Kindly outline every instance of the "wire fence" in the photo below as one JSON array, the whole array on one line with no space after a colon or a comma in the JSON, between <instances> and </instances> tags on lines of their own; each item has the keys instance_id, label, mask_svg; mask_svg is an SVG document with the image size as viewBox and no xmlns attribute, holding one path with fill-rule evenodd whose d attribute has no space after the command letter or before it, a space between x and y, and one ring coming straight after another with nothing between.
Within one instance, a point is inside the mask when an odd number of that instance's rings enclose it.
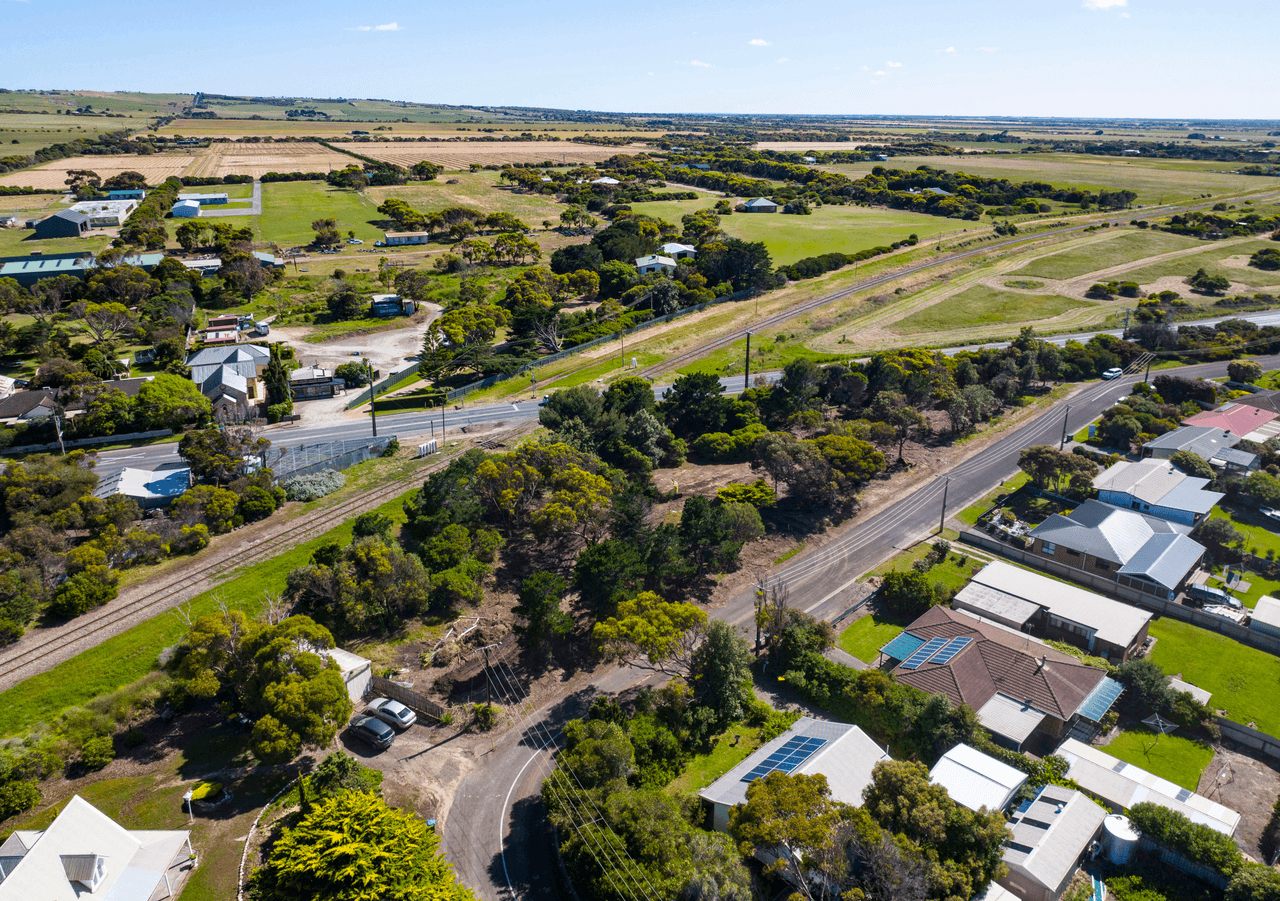
<instances>
[{"instance_id":1,"label":"wire fence","mask_svg":"<svg viewBox=\"0 0 1280 901\"><path fill-rule=\"evenodd\" d=\"M279 458L273 462L271 468L277 480L281 480L324 470L342 470L358 463L381 455L395 438L395 435L374 439L348 439L284 448Z\"/></svg>"}]
</instances>

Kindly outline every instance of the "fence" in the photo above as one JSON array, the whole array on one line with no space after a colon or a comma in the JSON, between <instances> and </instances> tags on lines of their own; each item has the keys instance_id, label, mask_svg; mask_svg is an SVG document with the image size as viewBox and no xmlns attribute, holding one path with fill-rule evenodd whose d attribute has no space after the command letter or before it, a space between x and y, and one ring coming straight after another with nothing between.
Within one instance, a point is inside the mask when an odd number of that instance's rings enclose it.
<instances>
[{"instance_id":1,"label":"fence","mask_svg":"<svg viewBox=\"0 0 1280 901\"><path fill-rule=\"evenodd\" d=\"M1215 721L1219 728L1223 737L1275 760L1280 760L1280 740L1272 736L1247 726L1219 717L1215 717Z\"/></svg>"},{"instance_id":2,"label":"fence","mask_svg":"<svg viewBox=\"0 0 1280 901\"><path fill-rule=\"evenodd\" d=\"M170 436L174 433L168 429L163 429L143 432L89 438L65 441L64 446L69 449L96 445L164 437ZM14 454L31 453L58 450L61 446L56 442L38 445L30 445L0 449L0 454Z\"/></svg>"},{"instance_id":3,"label":"fence","mask_svg":"<svg viewBox=\"0 0 1280 901\"><path fill-rule=\"evenodd\" d=\"M324 470L343 470L351 466L382 454L396 437L392 435L376 439L364 439L342 440L313 445L307 445L285 448L271 467L277 481Z\"/></svg>"},{"instance_id":4,"label":"fence","mask_svg":"<svg viewBox=\"0 0 1280 901\"><path fill-rule=\"evenodd\" d=\"M1205 882L1221 889L1225 889L1229 880L1216 869L1193 862L1181 855L1162 846L1143 834L1139 841L1139 846L1142 850L1155 853L1163 863L1168 864Z\"/></svg>"},{"instance_id":5,"label":"fence","mask_svg":"<svg viewBox=\"0 0 1280 901\"><path fill-rule=\"evenodd\" d=\"M439 722L449 713L448 709L438 704L421 694L402 684L373 674L368 694L390 698L404 704L419 713L431 717Z\"/></svg>"},{"instance_id":6,"label":"fence","mask_svg":"<svg viewBox=\"0 0 1280 901\"><path fill-rule=\"evenodd\" d=\"M419 364L415 362L409 366L391 373L388 377L364 389L348 402L346 409L350 410L369 402L372 392L377 391L381 392L389 390L394 387L399 380L410 373L417 371Z\"/></svg>"}]
</instances>

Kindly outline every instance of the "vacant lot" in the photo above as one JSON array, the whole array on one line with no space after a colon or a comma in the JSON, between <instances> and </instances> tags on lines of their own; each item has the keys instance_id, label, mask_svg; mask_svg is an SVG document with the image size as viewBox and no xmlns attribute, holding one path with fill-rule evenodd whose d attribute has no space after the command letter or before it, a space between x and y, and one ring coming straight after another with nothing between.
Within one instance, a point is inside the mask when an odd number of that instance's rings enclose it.
<instances>
[{"instance_id":1,"label":"vacant lot","mask_svg":"<svg viewBox=\"0 0 1280 901\"><path fill-rule=\"evenodd\" d=\"M333 151L317 143L302 142L255 143L215 143L203 150L187 175L222 177L229 175L249 175L258 178L268 172L326 172L359 163L356 159Z\"/></svg>"},{"instance_id":2,"label":"vacant lot","mask_svg":"<svg viewBox=\"0 0 1280 901\"><path fill-rule=\"evenodd\" d=\"M1202 252L1152 264L1124 272L1121 277L1147 286L1160 278L1169 276L1188 277L1200 268L1205 268L1210 275L1222 275L1236 282L1255 289L1280 285L1280 273L1261 270L1247 266L1247 260L1252 253L1265 248L1275 248L1277 243L1265 240L1257 240L1223 246L1211 244Z\"/></svg>"},{"instance_id":3,"label":"vacant lot","mask_svg":"<svg viewBox=\"0 0 1280 901\"><path fill-rule=\"evenodd\" d=\"M1197 239L1160 232L1129 230L1109 233L1071 249L1041 257L1016 270L1018 276L1036 276L1062 280L1069 279L1117 266L1132 261L1136 262L1155 255L1193 248L1203 243Z\"/></svg>"},{"instance_id":4,"label":"vacant lot","mask_svg":"<svg viewBox=\"0 0 1280 901\"><path fill-rule=\"evenodd\" d=\"M998 290L979 285L970 288L912 314L890 326L893 331L904 334L924 333L973 326L1012 323L1035 322L1052 318L1070 310L1090 304L1070 298L1056 295L1032 295Z\"/></svg>"},{"instance_id":5,"label":"vacant lot","mask_svg":"<svg viewBox=\"0 0 1280 901\"><path fill-rule=\"evenodd\" d=\"M993 178L1005 178L1012 182L1043 181L1059 188L1076 187L1091 189L1130 189L1138 194L1137 203L1145 205L1166 203L1198 197L1204 194L1220 194L1272 188L1267 179L1216 171L1235 168L1234 164L1220 162L1122 158L1075 154L984 154L958 156L895 156L888 162L873 162L821 167L856 177L868 173L876 165L909 171L923 165L943 170Z\"/></svg>"},{"instance_id":6,"label":"vacant lot","mask_svg":"<svg viewBox=\"0 0 1280 901\"><path fill-rule=\"evenodd\" d=\"M837 643L838 647L860 660L871 665L875 664L881 648L903 631L914 618L872 613L857 619L839 635Z\"/></svg>"},{"instance_id":7,"label":"vacant lot","mask_svg":"<svg viewBox=\"0 0 1280 901\"><path fill-rule=\"evenodd\" d=\"M418 210L429 213L456 206L464 206L478 209L486 213L509 212L535 228L545 219L558 224L560 215L566 207L547 195L517 193L512 187L498 187L498 173L490 171L452 173L429 182L415 182L402 186L368 188L365 193L378 204L391 197L402 199Z\"/></svg>"},{"instance_id":8,"label":"vacant lot","mask_svg":"<svg viewBox=\"0 0 1280 901\"><path fill-rule=\"evenodd\" d=\"M321 218L335 218L339 230L344 237L349 230L370 245L384 236L383 219L370 199L352 190L331 187L323 183L309 182L263 184L263 213L256 222L263 240L277 242L285 246L306 245L315 237L310 223ZM376 257L370 256L370 262L376 264Z\"/></svg>"},{"instance_id":9,"label":"vacant lot","mask_svg":"<svg viewBox=\"0 0 1280 901\"><path fill-rule=\"evenodd\" d=\"M193 158L185 153L177 152L146 155L100 155L66 158L39 167L13 172L0 177L0 185L14 185L45 189L59 189L64 188L68 170L91 170L104 179L126 171L135 171L145 176L149 184L157 184L169 177L187 174Z\"/></svg>"},{"instance_id":10,"label":"vacant lot","mask_svg":"<svg viewBox=\"0 0 1280 901\"><path fill-rule=\"evenodd\" d=\"M633 153L642 148L609 147L561 141L534 142L470 141L459 140L444 142L355 143L334 145L360 154L406 167L424 160L443 166L448 170L465 170L473 163L484 165L502 165L510 163L537 164L547 162L557 165L599 162L621 153Z\"/></svg>"},{"instance_id":11,"label":"vacant lot","mask_svg":"<svg viewBox=\"0 0 1280 901\"><path fill-rule=\"evenodd\" d=\"M1158 639L1151 658L1168 674L1180 674L1183 679L1212 693L1210 707L1223 711L1227 718L1272 735L1280 734L1280 707L1274 702L1280 677L1280 658L1187 623L1161 617L1151 623L1150 634Z\"/></svg>"},{"instance_id":12,"label":"vacant lot","mask_svg":"<svg viewBox=\"0 0 1280 901\"><path fill-rule=\"evenodd\" d=\"M890 244L915 233L921 241L941 235L964 232L966 228L986 234L989 230L973 224L945 218L900 211L850 206L828 205L816 209L808 216L773 214L734 214L721 218L721 228L729 235L749 241L761 241L766 244L776 264L789 264L803 258L831 252L851 253L872 247ZM714 201L709 197L704 200L647 203L633 205L634 210L679 225L682 216L692 211L711 207Z\"/></svg>"}]
</instances>

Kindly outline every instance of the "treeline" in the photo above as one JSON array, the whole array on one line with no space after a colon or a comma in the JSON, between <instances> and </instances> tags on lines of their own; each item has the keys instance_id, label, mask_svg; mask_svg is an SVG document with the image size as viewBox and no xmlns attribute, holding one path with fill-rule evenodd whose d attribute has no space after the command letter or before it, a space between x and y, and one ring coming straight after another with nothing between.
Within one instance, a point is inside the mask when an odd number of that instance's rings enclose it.
<instances>
[{"instance_id":1,"label":"treeline","mask_svg":"<svg viewBox=\"0 0 1280 901\"><path fill-rule=\"evenodd\" d=\"M132 139L127 131L107 133L93 138L82 138L67 142L56 143L39 149L28 155L13 155L0 158L0 174L15 171L39 164L78 156L138 153L144 155L156 152L155 146L144 138Z\"/></svg>"},{"instance_id":2,"label":"treeline","mask_svg":"<svg viewBox=\"0 0 1280 901\"><path fill-rule=\"evenodd\" d=\"M1164 158L1256 163L1275 163L1275 151L1271 149L1233 148L1229 146L1189 144L1176 142L1118 141L1080 141L1058 140L1051 145L1039 144L1025 147L1021 153L1052 152L1065 152L1112 156L1138 156L1152 158Z\"/></svg>"},{"instance_id":3,"label":"treeline","mask_svg":"<svg viewBox=\"0 0 1280 901\"><path fill-rule=\"evenodd\" d=\"M1210 240L1216 240L1228 237L1245 237L1267 232L1274 232L1280 229L1280 216L1268 216L1252 211L1246 212L1236 218L1217 212L1218 207L1226 210L1226 204L1217 204L1214 212L1192 212L1174 215L1165 222L1153 224L1153 228L1177 234Z\"/></svg>"}]
</instances>

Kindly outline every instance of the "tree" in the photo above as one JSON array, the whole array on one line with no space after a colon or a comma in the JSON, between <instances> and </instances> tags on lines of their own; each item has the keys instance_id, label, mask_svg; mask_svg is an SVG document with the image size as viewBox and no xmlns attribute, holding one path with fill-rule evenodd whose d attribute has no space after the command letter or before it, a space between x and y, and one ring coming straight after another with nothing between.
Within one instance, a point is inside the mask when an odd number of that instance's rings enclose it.
<instances>
[{"instance_id":1,"label":"tree","mask_svg":"<svg viewBox=\"0 0 1280 901\"><path fill-rule=\"evenodd\" d=\"M1201 457L1193 452L1186 450L1181 450L1175 452L1170 458L1170 463L1184 473L1190 476L1212 480L1217 477L1211 465Z\"/></svg>"},{"instance_id":2,"label":"tree","mask_svg":"<svg viewBox=\"0 0 1280 901\"><path fill-rule=\"evenodd\" d=\"M925 574L912 570L892 570L883 577L880 592L885 604L890 610L905 616L917 616L925 612L938 601L936 590Z\"/></svg>"},{"instance_id":3,"label":"tree","mask_svg":"<svg viewBox=\"0 0 1280 901\"><path fill-rule=\"evenodd\" d=\"M928 421L921 412L908 403L904 394L897 392L883 391L877 396L873 414L877 420L883 422L890 428L893 443L896 444L899 464L905 462L903 454L905 443L910 440L918 440L928 432Z\"/></svg>"},{"instance_id":4,"label":"tree","mask_svg":"<svg viewBox=\"0 0 1280 901\"><path fill-rule=\"evenodd\" d=\"M1213 295L1221 295L1230 289L1231 282L1227 277L1220 275L1209 275L1203 268L1199 268L1187 281L1188 285L1198 292Z\"/></svg>"},{"instance_id":5,"label":"tree","mask_svg":"<svg viewBox=\"0 0 1280 901\"><path fill-rule=\"evenodd\" d=\"M776 771L749 784L746 803L730 809L729 833L738 843L742 856L750 856L757 852L767 852L775 859L764 869L768 873L785 873L788 882L807 898L814 899L814 888L808 873L815 859L831 849L840 817L839 807L832 801L826 777L822 775L791 775Z\"/></svg>"},{"instance_id":6,"label":"tree","mask_svg":"<svg viewBox=\"0 0 1280 901\"><path fill-rule=\"evenodd\" d=\"M293 826L284 828L278 841L274 843L264 866L250 880L254 897L262 901L474 901L473 893L455 881L452 869L440 853L437 834L413 813L390 808L377 794L363 791L343 791L318 803Z\"/></svg>"},{"instance_id":7,"label":"tree","mask_svg":"<svg viewBox=\"0 0 1280 901\"><path fill-rule=\"evenodd\" d=\"M717 377L710 373L694 373L678 377L657 407L664 421L676 436L688 439L709 433L723 431L729 414L731 402L722 396L724 389Z\"/></svg>"},{"instance_id":8,"label":"tree","mask_svg":"<svg viewBox=\"0 0 1280 901\"><path fill-rule=\"evenodd\" d=\"M319 247L330 247L341 242L341 235L337 228L337 224L334 218L315 219L311 224L311 228L315 233L314 244Z\"/></svg>"},{"instance_id":9,"label":"tree","mask_svg":"<svg viewBox=\"0 0 1280 901\"><path fill-rule=\"evenodd\" d=\"M251 468L260 467L270 446L268 439L257 436L251 428L243 426L229 426L222 429L193 430L186 433L179 443L178 453L199 480L211 480L220 485L226 485L247 472Z\"/></svg>"},{"instance_id":10,"label":"tree","mask_svg":"<svg viewBox=\"0 0 1280 901\"><path fill-rule=\"evenodd\" d=\"M94 345L113 344L117 338L133 331L138 324L128 308L119 303L106 303L102 304L87 304L79 316L84 329L93 339Z\"/></svg>"},{"instance_id":11,"label":"tree","mask_svg":"<svg viewBox=\"0 0 1280 901\"><path fill-rule=\"evenodd\" d=\"M1273 868L1259 865L1246 865L1231 880L1226 889L1223 901L1280 901L1280 873Z\"/></svg>"},{"instance_id":12,"label":"tree","mask_svg":"<svg viewBox=\"0 0 1280 901\"><path fill-rule=\"evenodd\" d=\"M188 379L162 372L140 387L137 398L137 408L140 419L150 428L166 428L177 430L189 423L207 419L211 414L211 405L209 400L201 394L198 387Z\"/></svg>"},{"instance_id":13,"label":"tree","mask_svg":"<svg viewBox=\"0 0 1280 901\"><path fill-rule=\"evenodd\" d=\"M349 362L339 365L334 372L335 377L341 379L350 387L360 387L370 382L367 365L361 363Z\"/></svg>"},{"instance_id":14,"label":"tree","mask_svg":"<svg viewBox=\"0 0 1280 901\"><path fill-rule=\"evenodd\" d=\"M572 618L560 609L567 586L566 580L550 572L540 571L523 580L520 586L519 601L512 612L525 622L514 627L517 634L521 636L521 644L528 651L538 653L549 659L551 654L551 639L567 637L573 627Z\"/></svg>"},{"instance_id":15,"label":"tree","mask_svg":"<svg viewBox=\"0 0 1280 901\"><path fill-rule=\"evenodd\" d=\"M263 290L271 281L271 273L254 255L242 250L231 250L222 255L222 264L216 273L223 281L227 288L238 293L245 299L251 298Z\"/></svg>"},{"instance_id":16,"label":"tree","mask_svg":"<svg viewBox=\"0 0 1280 901\"><path fill-rule=\"evenodd\" d=\"M718 723L726 724L742 717L744 704L751 698L751 665L752 659L750 647L734 626L716 619L707 625L704 641L693 652L690 669L690 681L698 702L715 712Z\"/></svg>"},{"instance_id":17,"label":"tree","mask_svg":"<svg viewBox=\"0 0 1280 901\"><path fill-rule=\"evenodd\" d=\"M1280 506L1280 478L1263 471L1254 471L1247 476L1244 483L1245 490L1263 505L1270 507Z\"/></svg>"},{"instance_id":18,"label":"tree","mask_svg":"<svg viewBox=\"0 0 1280 901\"><path fill-rule=\"evenodd\" d=\"M702 496L694 496L687 499L682 510L679 531L682 544L688 557L696 566L699 573L707 571L726 572L736 567L740 550L745 543L763 536L764 528L758 512L751 505L730 503L714 503Z\"/></svg>"},{"instance_id":19,"label":"tree","mask_svg":"<svg viewBox=\"0 0 1280 901\"><path fill-rule=\"evenodd\" d=\"M1253 383L1262 377L1263 367L1254 360L1234 360L1228 363L1227 369L1230 380L1242 383Z\"/></svg>"},{"instance_id":20,"label":"tree","mask_svg":"<svg viewBox=\"0 0 1280 901\"><path fill-rule=\"evenodd\" d=\"M682 602L666 602L654 592L647 591L618 604L617 615L597 624L592 633L597 647L605 658L623 661L661 672L688 673L692 662L692 655L707 621L707 615L693 604Z\"/></svg>"},{"instance_id":21,"label":"tree","mask_svg":"<svg viewBox=\"0 0 1280 901\"><path fill-rule=\"evenodd\" d=\"M341 284L326 299L326 305L333 320L338 321L344 321L361 318L365 312L366 306L363 297L347 284Z\"/></svg>"}]
</instances>

